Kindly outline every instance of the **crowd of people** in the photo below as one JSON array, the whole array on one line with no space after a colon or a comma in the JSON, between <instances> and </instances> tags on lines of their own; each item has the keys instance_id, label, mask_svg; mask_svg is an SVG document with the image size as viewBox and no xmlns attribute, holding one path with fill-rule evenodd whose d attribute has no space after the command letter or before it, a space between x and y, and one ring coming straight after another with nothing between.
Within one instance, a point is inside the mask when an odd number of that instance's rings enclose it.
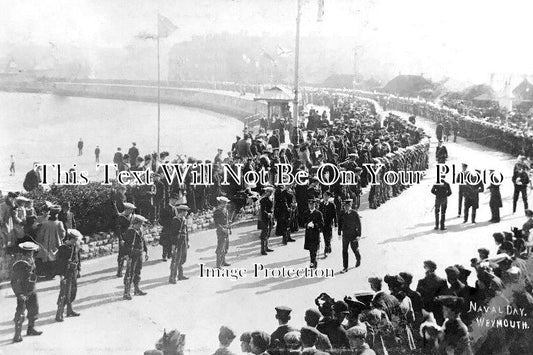
<instances>
[{"instance_id":1,"label":"crowd of people","mask_svg":"<svg viewBox=\"0 0 533 355\"><path fill-rule=\"evenodd\" d=\"M243 332L239 337L242 354L342 354L346 355L421 354L429 355L446 354L486 354L528 354L533 346L531 322L533 318L532 267L528 248L525 248L525 233L532 226L529 220L522 229L517 228L512 232L499 232L492 235L498 249L495 255L491 256L488 248L479 248L470 265L451 265L445 268L445 279L438 275L436 263L430 260L423 261L425 276L413 285L413 275L408 272L368 278L371 292L363 292L336 300L326 293L320 294L315 300L316 308L310 308L298 316L301 320L291 320L293 313L291 307L281 306L275 308L275 318L279 324L278 328L270 332L259 330ZM172 354L176 348L180 355L185 347L185 336L177 331L172 331L181 335L181 341L172 343L166 333L156 348L144 354ZM222 325L219 334L220 347L214 354L234 354L228 348L237 336L232 329ZM489 328L485 322L493 322L497 325ZM382 286L386 283L388 291Z\"/></svg>"},{"instance_id":2,"label":"crowd of people","mask_svg":"<svg viewBox=\"0 0 533 355\"><path fill-rule=\"evenodd\" d=\"M413 99L396 97L385 95L372 94L368 93L367 95L375 99L387 110L396 110L410 113L414 115L425 117L436 122L440 122L453 133L455 138L458 135L483 145L514 155L524 155L528 157L533 157L533 136L531 131L527 127L522 124L513 124L512 119L503 121L494 119L474 117L465 115L452 108L440 106L434 103Z\"/></svg>"}]
</instances>

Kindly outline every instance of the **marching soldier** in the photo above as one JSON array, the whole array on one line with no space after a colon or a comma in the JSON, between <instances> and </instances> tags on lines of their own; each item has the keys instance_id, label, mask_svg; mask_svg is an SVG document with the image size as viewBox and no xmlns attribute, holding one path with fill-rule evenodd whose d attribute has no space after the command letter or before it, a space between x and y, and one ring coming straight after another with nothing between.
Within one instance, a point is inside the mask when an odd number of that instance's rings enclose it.
<instances>
[{"instance_id":1,"label":"marching soldier","mask_svg":"<svg viewBox=\"0 0 533 355\"><path fill-rule=\"evenodd\" d=\"M260 200L260 218L258 222L259 227L261 230L260 238L261 240L261 255L267 255L267 252L271 252L275 251L269 248L268 247L268 240L269 240L272 228L273 202L271 198L274 188L269 186L264 188L265 193Z\"/></svg>"},{"instance_id":2,"label":"marching soldier","mask_svg":"<svg viewBox=\"0 0 533 355\"><path fill-rule=\"evenodd\" d=\"M189 240L188 235L187 222L186 217L189 207L185 205L181 205L176 208L178 215L173 218L172 222L170 238L170 243L172 250L172 257L171 261L169 283L176 284L176 276L179 281L189 279L183 275L183 269L182 265L186 262L188 245Z\"/></svg>"},{"instance_id":3,"label":"marching soldier","mask_svg":"<svg viewBox=\"0 0 533 355\"><path fill-rule=\"evenodd\" d=\"M330 201L331 193L327 191L323 195L323 201L320 205L319 209L323 216L324 221L323 234L325 244L324 257L326 257L331 251L332 225L333 226L337 227L337 222L336 209L334 203Z\"/></svg>"},{"instance_id":4,"label":"marching soldier","mask_svg":"<svg viewBox=\"0 0 533 355\"><path fill-rule=\"evenodd\" d=\"M16 261L13 265L13 274L11 280L11 285L17 300L16 312L14 317L15 327L15 335L12 342L21 342L22 338L21 333L26 311L27 309L28 326L26 336L37 336L42 334L42 331L37 331L34 327L39 311L38 301L35 286L37 278L35 271L35 263L33 255L39 248L37 244L28 241L18 245L22 252L21 260Z\"/></svg>"},{"instance_id":5,"label":"marching soldier","mask_svg":"<svg viewBox=\"0 0 533 355\"><path fill-rule=\"evenodd\" d=\"M435 212L435 230L439 230L439 212L440 214L440 230L446 230L445 224L445 220L447 205L447 200L448 196L450 196L452 192L450 186L445 180L440 184L434 184L430 192L435 195L435 206L434 204Z\"/></svg>"},{"instance_id":6,"label":"marching soldier","mask_svg":"<svg viewBox=\"0 0 533 355\"><path fill-rule=\"evenodd\" d=\"M117 277L122 277L122 273L124 266L124 262L126 255L126 250L124 247L124 236L126 232L130 227L133 214L133 212L137 207L131 203L123 202L124 210L122 213L118 213L115 229L115 233L117 237L119 245L119 250L117 258L118 267L117 270Z\"/></svg>"},{"instance_id":7,"label":"marching soldier","mask_svg":"<svg viewBox=\"0 0 533 355\"><path fill-rule=\"evenodd\" d=\"M72 309L72 303L75 299L77 294L77 278L79 277L81 268L80 248L79 244L83 237L81 233L75 229L67 229L66 237L65 237L63 245L59 247L56 264L56 272L60 277L60 291L57 303L58 307L55 320L59 323L63 321L65 303L67 306L67 317L76 317L80 315Z\"/></svg>"},{"instance_id":8,"label":"marching soldier","mask_svg":"<svg viewBox=\"0 0 533 355\"><path fill-rule=\"evenodd\" d=\"M356 267L359 267L361 262L361 257L358 249L359 247L359 240L361 236L361 224L359 215L352 207L352 199L347 199L343 201L344 203L344 212L341 213L339 217L339 223L338 232L339 238L342 234L342 246L343 268L342 273L347 272L349 263L348 247L350 246L356 258Z\"/></svg>"},{"instance_id":9,"label":"marching soldier","mask_svg":"<svg viewBox=\"0 0 533 355\"><path fill-rule=\"evenodd\" d=\"M221 197L217 197L218 206L214 212L213 217L216 228L217 239L216 258L216 267L220 268L223 266L229 266L230 264L226 263L225 258L228 251L229 245L229 235L231 232L228 215L227 208L227 204L230 200L223 196L219 196Z\"/></svg>"},{"instance_id":10,"label":"marching soldier","mask_svg":"<svg viewBox=\"0 0 533 355\"><path fill-rule=\"evenodd\" d=\"M305 234L304 249L309 251L310 257L310 268L317 268L317 258L316 258L320 243L320 233L323 227L324 223L322 213L316 209L317 199L309 199L308 203L309 207L309 211L306 217L306 227Z\"/></svg>"},{"instance_id":11,"label":"marching soldier","mask_svg":"<svg viewBox=\"0 0 533 355\"><path fill-rule=\"evenodd\" d=\"M124 286L125 286L123 298L128 301L132 299L130 292L132 280L134 285L134 295L143 296L147 294L139 288L139 284L141 276L143 257L144 252L144 260L148 261L148 252L146 242L142 234L142 225L147 222L147 219L140 215L133 215L131 225L124 236L124 247L126 251L127 260L126 271L124 279Z\"/></svg>"}]
</instances>

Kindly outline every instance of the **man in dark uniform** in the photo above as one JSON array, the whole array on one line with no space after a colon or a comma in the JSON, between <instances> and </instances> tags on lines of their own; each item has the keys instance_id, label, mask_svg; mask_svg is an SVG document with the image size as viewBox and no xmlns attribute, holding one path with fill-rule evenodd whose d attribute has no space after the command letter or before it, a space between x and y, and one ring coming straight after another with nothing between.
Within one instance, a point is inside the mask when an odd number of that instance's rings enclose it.
<instances>
[{"instance_id":1,"label":"man in dark uniform","mask_svg":"<svg viewBox=\"0 0 533 355\"><path fill-rule=\"evenodd\" d=\"M273 202L271 198L274 187L268 186L264 188L265 193L260 200L260 219L258 222L259 229L261 230L260 238L261 242L261 255L267 255L267 252L273 252L273 250L268 247L268 240L269 240L272 228Z\"/></svg>"},{"instance_id":2,"label":"man in dark uniform","mask_svg":"<svg viewBox=\"0 0 533 355\"><path fill-rule=\"evenodd\" d=\"M134 295L146 296L146 293L139 288L139 283L141 278L141 274L143 258L143 253L145 254L144 261L148 261L148 254L146 242L142 234L142 225L147 222L147 219L140 215L133 215L131 225L124 236L124 247L126 251L127 260L126 271L124 279L124 286L125 286L123 299L131 300L130 290L132 281L134 285Z\"/></svg>"},{"instance_id":3,"label":"man in dark uniform","mask_svg":"<svg viewBox=\"0 0 533 355\"><path fill-rule=\"evenodd\" d=\"M361 261L361 257L358 249L359 245L359 240L361 236L361 224L359 215L352 207L352 199L347 199L343 201L343 207L344 211L339 215L339 223L338 232L339 238L342 234L342 246L343 268L342 273L347 272L349 264L348 247L350 246L356 258L356 267L360 266Z\"/></svg>"},{"instance_id":4,"label":"man in dark uniform","mask_svg":"<svg viewBox=\"0 0 533 355\"><path fill-rule=\"evenodd\" d=\"M447 204L447 199L452 193L450 186L446 181L442 181L442 183L438 184L434 184L430 192L435 195L435 206L434 204L435 212L435 230L439 230L439 212L440 214L440 230L446 230L445 223Z\"/></svg>"},{"instance_id":5,"label":"man in dark uniform","mask_svg":"<svg viewBox=\"0 0 533 355\"><path fill-rule=\"evenodd\" d=\"M527 191L527 187L529 183L529 178L527 173L521 165L513 174L512 181L514 185L513 204L513 213L517 212L516 211L516 207L519 195L522 194L522 197L524 205L524 210L528 209Z\"/></svg>"},{"instance_id":6,"label":"man in dark uniform","mask_svg":"<svg viewBox=\"0 0 533 355\"><path fill-rule=\"evenodd\" d=\"M491 183L488 188L490 192L489 206L491 210L491 218L489 222L497 223L500 222L500 209L502 206L502 199L500 191L500 186L495 184ZM490 171L491 172L495 171L492 168Z\"/></svg>"},{"instance_id":7,"label":"man in dark uniform","mask_svg":"<svg viewBox=\"0 0 533 355\"><path fill-rule=\"evenodd\" d=\"M323 216L324 221L323 234L325 244L324 257L326 257L331 251L332 225L333 226L337 227L337 222L336 209L334 203L330 201L331 196L330 192L326 191L323 195L323 201L320 205L319 209Z\"/></svg>"},{"instance_id":8,"label":"man in dark uniform","mask_svg":"<svg viewBox=\"0 0 533 355\"><path fill-rule=\"evenodd\" d=\"M58 308L56 314L55 321L62 322L63 320L65 304L67 305L67 317L76 317L80 315L72 309L72 302L76 299L77 291L77 280L81 270L80 244L83 236L77 229L67 229L66 235L64 240L64 244L59 247L56 259L56 272L60 277L60 291L57 303Z\"/></svg>"},{"instance_id":9,"label":"man in dark uniform","mask_svg":"<svg viewBox=\"0 0 533 355\"><path fill-rule=\"evenodd\" d=\"M42 331L37 331L34 327L39 311L38 301L35 286L37 279L35 272L35 264L33 255L39 248L37 244L28 241L17 245L22 251L21 259L15 262L12 267L13 273L11 280L11 285L17 301L16 313L14 317L15 327L15 334L12 342L21 342L22 338L21 333L26 311L27 309L28 326L26 335L31 336L37 336L42 334Z\"/></svg>"},{"instance_id":10,"label":"man in dark uniform","mask_svg":"<svg viewBox=\"0 0 533 355\"><path fill-rule=\"evenodd\" d=\"M485 191L481 180L478 184L474 185L467 184L465 194L465 201L464 212L465 214L463 223L467 223L469 214L470 207L472 207L472 223L476 223L475 218L476 220L476 212L479 207L479 193ZM477 169L476 172L481 173Z\"/></svg>"},{"instance_id":11,"label":"man in dark uniform","mask_svg":"<svg viewBox=\"0 0 533 355\"><path fill-rule=\"evenodd\" d=\"M171 223L170 242L172 252L171 253L172 260L171 258L169 283L176 284L176 276L179 281L189 279L183 275L183 265L186 261L187 257L187 250L189 246L188 230L186 217L189 207L185 205L181 205L176 208L177 212L177 216L173 218Z\"/></svg>"},{"instance_id":12,"label":"man in dark uniform","mask_svg":"<svg viewBox=\"0 0 533 355\"><path fill-rule=\"evenodd\" d=\"M228 217L227 204L230 200L223 196L217 197L218 205L216 209L213 214L214 223L216 228L217 239L216 258L216 267L220 268L223 266L229 266L229 264L225 262L225 257L228 251L229 245L229 234L231 234L230 223Z\"/></svg>"},{"instance_id":13,"label":"man in dark uniform","mask_svg":"<svg viewBox=\"0 0 533 355\"><path fill-rule=\"evenodd\" d=\"M275 307L276 313L276 318L279 324L278 328L272 333L270 337L271 341L269 346L274 349L285 349L286 345L284 339L285 334L292 331L296 331L298 329L291 327L288 323L291 318L290 314L292 310L291 308L284 306Z\"/></svg>"},{"instance_id":14,"label":"man in dark uniform","mask_svg":"<svg viewBox=\"0 0 533 355\"><path fill-rule=\"evenodd\" d=\"M305 236L304 249L309 251L310 257L310 268L317 268L317 258L316 258L320 243L320 233L324 225L322 213L316 209L316 205L319 200L313 199L308 200L309 211L307 217L306 215L305 224L306 228L305 232Z\"/></svg>"},{"instance_id":15,"label":"man in dark uniform","mask_svg":"<svg viewBox=\"0 0 533 355\"><path fill-rule=\"evenodd\" d=\"M172 246L170 242L172 235L171 237L172 226L173 220L176 214L175 206L178 200L178 196L175 194L171 194L169 197L169 202L166 206L161 209L159 222L162 227L160 234L160 238L159 242L162 247L162 260L165 261L172 257Z\"/></svg>"},{"instance_id":16,"label":"man in dark uniform","mask_svg":"<svg viewBox=\"0 0 533 355\"><path fill-rule=\"evenodd\" d=\"M117 270L117 277L122 277L122 273L124 265L126 254L126 250L124 247L124 236L127 230L130 228L133 212L136 208L136 206L130 203L126 202L122 205L124 206L124 211L118 214L115 227L115 234L117 237L119 245L119 250L117 258L118 267Z\"/></svg>"},{"instance_id":17,"label":"man in dark uniform","mask_svg":"<svg viewBox=\"0 0 533 355\"><path fill-rule=\"evenodd\" d=\"M435 274L435 271L437 267L433 261L429 260L424 261L425 276L423 279L419 280L416 291L420 293L425 310L433 313L438 324L441 325L444 319L443 318L442 311L440 305L435 301L435 297L446 294L448 289L446 281Z\"/></svg>"},{"instance_id":18,"label":"man in dark uniform","mask_svg":"<svg viewBox=\"0 0 533 355\"><path fill-rule=\"evenodd\" d=\"M349 343L347 335L345 330L342 324L349 313L348 306L344 301L336 301L333 305L333 314L332 318L325 320L321 321L318 325L316 329L327 336L331 343L332 349L343 349L341 348L349 349Z\"/></svg>"},{"instance_id":19,"label":"man in dark uniform","mask_svg":"<svg viewBox=\"0 0 533 355\"><path fill-rule=\"evenodd\" d=\"M461 213L463 205L463 199L465 195L466 187L466 183L462 183L464 184L459 184L458 201L458 217L461 217ZM462 169L461 174L463 175L463 179L466 178L467 172L468 164L464 163L462 163Z\"/></svg>"}]
</instances>

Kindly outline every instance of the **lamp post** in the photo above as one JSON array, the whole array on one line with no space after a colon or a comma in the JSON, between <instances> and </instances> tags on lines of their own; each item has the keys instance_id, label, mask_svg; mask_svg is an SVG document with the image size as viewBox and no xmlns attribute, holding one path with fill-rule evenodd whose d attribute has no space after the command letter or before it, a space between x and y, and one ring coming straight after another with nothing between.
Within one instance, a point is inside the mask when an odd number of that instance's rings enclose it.
<instances>
[{"instance_id":1,"label":"lamp post","mask_svg":"<svg viewBox=\"0 0 533 355\"><path fill-rule=\"evenodd\" d=\"M298 121L299 117L298 106L298 97L299 93L298 89L299 83L299 51L300 29L301 7L301 0L297 0L297 8L296 27L295 50L295 55L294 78L294 90L293 113L294 126L298 129ZM299 136L297 133L297 141L299 141Z\"/></svg>"}]
</instances>

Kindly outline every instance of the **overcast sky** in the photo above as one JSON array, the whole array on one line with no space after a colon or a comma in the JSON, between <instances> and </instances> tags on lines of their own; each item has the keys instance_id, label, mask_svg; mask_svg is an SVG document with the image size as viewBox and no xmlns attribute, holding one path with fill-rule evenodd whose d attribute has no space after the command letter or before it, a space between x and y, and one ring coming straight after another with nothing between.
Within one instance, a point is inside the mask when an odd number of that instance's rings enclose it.
<instances>
[{"instance_id":1,"label":"overcast sky","mask_svg":"<svg viewBox=\"0 0 533 355\"><path fill-rule=\"evenodd\" d=\"M345 44L352 47L361 46L362 55L377 56L384 62L388 62L404 74L424 74L434 77L447 76L478 82L488 80L490 73L511 74L533 74L533 47L530 42L532 31L533 1L520 0L325 0L324 22L317 23L317 0L302 0L304 4L302 18L302 35L353 36L354 42ZM297 0L59 0L0 0L0 42L46 44L51 42L59 47L63 44L74 44L83 47L122 47L132 44L134 36L142 31L155 31L157 11L171 19L180 29L166 40L168 44L188 39L191 35L218 32L246 32L254 34L269 33L293 35Z\"/></svg>"}]
</instances>

